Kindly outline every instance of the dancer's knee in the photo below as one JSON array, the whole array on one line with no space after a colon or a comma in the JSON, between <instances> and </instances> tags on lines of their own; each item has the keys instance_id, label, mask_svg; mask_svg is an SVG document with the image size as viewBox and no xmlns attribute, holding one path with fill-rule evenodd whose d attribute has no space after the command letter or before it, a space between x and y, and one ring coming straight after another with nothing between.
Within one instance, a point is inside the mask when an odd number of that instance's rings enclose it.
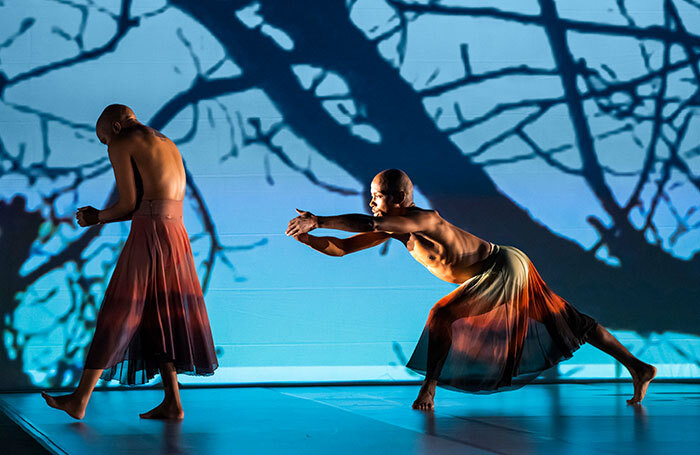
<instances>
[{"instance_id":1,"label":"dancer's knee","mask_svg":"<svg viewBox=\"0 0 700 455\"><path fill-rule=\"evenodd\" d=\"M437 329L442 328L451 324L452 315L450 310L443 306L435 306L430 312L428 320L428 325L430 329Z\"/></svg>"}]
</instances>

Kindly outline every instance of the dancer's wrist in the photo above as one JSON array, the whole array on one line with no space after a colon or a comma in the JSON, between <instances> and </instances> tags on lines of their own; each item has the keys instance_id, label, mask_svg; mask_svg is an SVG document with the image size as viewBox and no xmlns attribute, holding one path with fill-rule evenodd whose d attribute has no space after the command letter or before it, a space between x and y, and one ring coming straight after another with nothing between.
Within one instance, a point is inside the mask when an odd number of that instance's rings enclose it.
<instances>
[{"instance_id":1,"label":"dancer's wrist","mask_svg":"<svg viewBox=\"0 0 700 455\"><path fill-rule=\"evenodd\" d=\"M307 233L299 233L301 234L297 234L294 238L298 241L302 243L307 244L309 240L309 234Z\"/></svg>"},{"instance_id":2,"label":"dancer's wrist","mask_svg":"<svg viewBox=\"0 0 700 455\"><path fill-rule=\"evenodd\" d=\"M82 217L86 226L98 224L101 222L99 217L100 211L93 208L89 208L82 211Z\"/></svg>"}]
</instances>

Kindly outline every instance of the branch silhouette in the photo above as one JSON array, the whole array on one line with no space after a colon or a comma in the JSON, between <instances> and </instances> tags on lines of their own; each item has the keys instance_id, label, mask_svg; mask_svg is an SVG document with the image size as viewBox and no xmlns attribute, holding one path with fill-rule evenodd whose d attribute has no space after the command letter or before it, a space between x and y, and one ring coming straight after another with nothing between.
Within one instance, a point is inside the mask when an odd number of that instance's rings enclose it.
<instances>
[{"instance_id":1,"label":"branch silhouette","mask_svg":"<svg viewBox=\"0 0 700 455\"><path fill-rule=\"evenodd\" d=\"M499 112L524 107L543 109L556 104L579 107L580 121L577 143L587 154L584 170L588 178L599 184L598 195L622 225L609 228L600 223L596 224L615 256L623 258L619 267L610 266L595 259L594 251L585 251L577 244L552 233L500 192L480 166L473 163L447 138L453 131L439 131L425 111L419 94L399 76L392 64L380 57L373 42L350 23L343 5L338 2L309 3L261 2L259 12L265 22L285 31L295 43L292 50L282 49L270 38L236 21L223 23L219 18L231 16L244 2L221 3L205 0L198 9L184 0L172 0L171 4L195 18L217 38L244 73L255 80L276 105L287 125L327 158L338 164L360 181L368 181L378 169L398 166L406 170L434 207L449 219L477 234L501 243L519 245L529 253L553 287L613 327L639 330L671 330L697 334L696 324L665 315L657 315L655 302L661 299L675 301L684 306L700 295L700 289L695 288L683 293L663 291L638 277L662 274L669 282L688 283L697 274L700 261L697 256L687 261L674 258L661 248L647 243L639 231L631 227L626 216L615 202L605 182L605 168L596 160L592 136L580 107L584 100L632 90L656 78L695 63L698 55L627 81L617 82L581 93L576 86L570 87L564 98L526 100L497 106ZM300 62L340 74L350 88L351 98L364 109L368 120L379 130L382 140L376 144L360 140L347 132L319 104L323 101L301 87L289 67ZM583 26L571 27L571 21L557 19L552 36L558 36L566 30L582 29L604 33L614 30L628 36L641 37L649 34L675 42L681 39L677 33L658 27L637 30L631 27ZM572 81L581 69L570 54L560 53L559 65L569 65L565 70L557 66L560 77ZM594 286L581 287L566 269L583 271ZM436 169L423 165L421 155L429 149L432 160L441 164ZM620 310L620 301L635 304L635 315ZM520 229L516 232L501 227L497 221L506 219ZM316 14L298 14L313 8ZM630 293L629 281L635 283L634 292ZM544 25L546 21L538 16L536 23ZM372 84L367 84L366 74L371 74ZM647 261L635 261L644 256Z\"/></svg>"},{"instance_id":2,"label":"branch silhouette","mask_svg":"<svg viewBox=\"0 0 700 455\"><path fill-rule=\"evenodd\" d=\"M54 204L59 196L72 192L76 195L80 185L109 171L111 167L104 158L88 163L71 166L49 166L47 161L51 154L48 126L51 121L72 129L83 138L82 131L89 135L88 141L94 142L94 126L75 122L58 114L42 111L31 106L7 102L3 97L3 89L55 71L97 59L115 50L118 44L142 19L155 16L170 8L168 5L136 17L129 16L131 1L123 0L119 15L111 15L117 23L117 31L105 45L88 51L83 50L81 35L85 25L81 22L80 31L73 39L80 49L79 55L38 67L9 79L0 74L0 99L7 106L19 112L36 116L39 120L43 139L43 158L40 162L24 164L25 145L21 143L17 155L10 153L0 139L0 160L3 164L0 175L21 175L27 178L29 185L33 186L39 179L55 180L71 176L72 182L67 185L52 189L50 194L43 196L44 204L49 206L49 220L37 213L24 213L24 198L16 198L8 208L15 213L10 217L20 226L23 218L40 220L51 225L51 232L55 235L59 224L66 223L72 226L74 221L70 218L58 217ZM68 324L69 318L78 325L69 330L65 330L64 353L57 370L46 371L49 375L48 382L56 386L64 384L66 374L75 373L86 345L85 333L91 329L99 304L91 288L95 282L107 282L109 271L114 264L121 243L110 245L104 243L88 256L82 257L90 244L100 237L103 225L96 225L87 229L75 239L67 242L58 253L49 253L34 249L47 259L24 275L20 275L19 268L32 252L17 254L17 265L13 261L7 276L15 276L14 285L4 293L3 322L10 318L21 301L17 297L34 283L54 270L62 269L67 263L75 263L77 279L73 280L68 276L68 286L71 290L72 302L66 313L55 321L59 326ZM204 261L205 271L202 282L206 292L217 257L236 274L226 253L256 248L266 244L266 238L248 245L228 246L221 243L207 205L190 172L186 170L190 197L194 200L210 243L208 259ZM160 130L184 108L215 96L213 92L230 93L240 88L232 85L233 79L205 81L205 75L199 74L190 91L174 97L155 115L153 124ZM0 387L30 385L30 380L23 372L23 346L33 338L48 336L49 331L19 332L11 327L11 318L10 325L1 324L13 337L12 348L14 352L12 360L3 348L0 358L0 364L9 369ZM113 261L103 264L103 276L88 278L85 265L107 247L113 249ZM38 236L38 228L27 228L21 231L23 235L13 234L16 230L3 228L0 241L14 241L19 245L31 245ZM80 9L86 21L87 8L97 8L101 13L110 14L106 10L94 4L82 5L66 0L54 0L60 3ZM118 195L114 186L106 203L113 203ZM29 28L33 22L27 19L21 26L21 32ZM9 46L21 33L4 43ZM199 100L191 94L200 89ZM34 303L41 304L48 299L38 299ZM73 287L80 288L80 293L75 292ZM77 376L73 375L71 380L75 381ZM59 31L58 36L66 37Z\"/></svg>"},{"instance_id":3,"label":"branch silhouette","mask_svg":"<svg viewBox=\"0 0 700 455\"><path fill-rule=\"evenodd\" d=\"M658 26L641 27L625 26L565 19L559 19L561 27L566 30L589 34L611 35L678 43L687 43L693 46L700 46L700 37L692 34L680 33ZM398 0L387 0L388 3L398 10L424 14L476 17L482 17L542 26L547 26L548 18L542 15L532 15L505 11L490 7L474 7L448 6L433 2L429 4L408 3Z\"/></svg>"},{"instance_id":4,"label":"branch silhouette","mask_svg":"<svg viewBox=\"0 0 700 455\"><path fill-rule=\"evenodd\" d=\"M88 277L85 267L97 252L83 256L102 233L100 225L88 229L57 253L30 249L35 239L56 231L61 224L72 223L57 214L56 201L61 195L76 195L82 184L110 171L104 158L71 166L50 166L49 124L59 124L93 141L93 127L4 98L5 89L57 71L94 61L117 50L123 39L148 18L174 8L198 21L219 42L227 54L207 70L182 29L171 38L186 48L197 73L189 86L166 101L147 123L161 130L185 109L192 107L196 114L190 129L178 142L185 143L197 138L200 110L213 126L212 105L223 110L232 147L221 158L222 162L238 155L238 146L263 145L262 159L268 170L270 155L317 186L342 195L357 192L325 182L307 166L299 165L273 139L275 133L286 127L319 153L361 182L367 182L381 169L398 166L406 170L429 201L444 217L491 241L522 247L531 257L552 287L611 327L645 332L670 331L698 334L696 301L699 297L700 253L685 260L673 257L667 245L700 228L700 221L693 221L700 207L678 207L671 195L681 182L700 192L700 177L693 161L700 153L694 143L689 146L692 113L700 104L700 38L688 31L674 2L664 0L665 25L638 27L622 0L615 2L626 26L560 18L553 0L540 0L541 13L532 15L499 10L386 0L395 12L385 29L361 30L351 19L352 2L300 0L296 2L260 1L257 12L263 22L250 28L237 19L236 12L250 4L250 0L170 0L165 6L139 16L131 16L132 0L122 0L117 14L92 2L84 4L69 0L52 0L81 12L78 32L73 35L56 26L54 39L75 41L77 55L41 65L9 79L0 71L0 100L10 109L37 117L42 131L43 160L25 165L27 145L9 151L0 138L0 176L21 175L32 185L44 178L56 185L42 198L49 215L28 211L22 197L0 203L0 215L11 214L18 227L17 260L6 266L7 275L20 277L3 294L3 316L11 315L19 302L16 296L49 273L74 262L77 270L67 278L72 297L69 311L81 318L65 337L64 358L51 378L55 385L73 373L82 350L79 337L91 328L90 311L98 308L93 286L107 280L110 261L105 262L103 276ZM491 71L475 72L469 57L470 43L458 43L464 75L432 86L441 70L437 67L418 90L401 73L413 37L410 23L427 14L491 19L541 27L555 62L553 69L514 63ZM610 219L587 218L600 237L590 249L550 230L496 186L486 169L535 159L588 184ZM637 39L644 71L633 77L619 79L614 65L606 63L594 67L571 51L569 32ZM502 101L476 114L465 115L472 101L457 90L481 84L555 76L561 80L564 95ZM204 229L191 240L208 239L202 287L207 290L217 260L237 275L226 253L265 245L266 238L244 246L223 245L205 196L187 167L188 192ZM221 97L254 89L263 90L283 118L276 126L264 128L254 117L231 113ZM607 165L601 153L602 141L614 137L628 138L639 148L641 167L630 170L620 165ZM570 140L548 145L533 129L556 109L567 110L574 133ZM0 350L0 365L7 366L9 383L31 384L22 364L23 334L2 323L12 338L11 351ZM457 136L508 114L522 115L514 126L503 127L469 151L457 144ZM115 33L101 46L86 50L83 36L91 13L106 14L115 21ZM609 182L620 177L631 179L635 186L626 202L616 201ZM316 90L330 73L348 85L347 93L319 94ZM655 218L661 208L668 209L675 221L675 232L663 239ZM29 17L12 30L0 47L8 48L35 24ZM511 138L522 147L506 157L491 158L487 153ZM21 260L36 253L47 260L20 278ZM303 86L295 70L301 64L320 70L308 86ZM282 46L262 29L267 25L288 35L294 46ZM355 134L352 127L363 124L373 127L380 139L371 141ZM241 75L217 78L213 75L229 61L242 69ZM678 78L695 87L691 95L670 93L670 87ZM689 317L678 318L673 311L657 312L659 301L668 301ZM578 151L583 166L568 165L561 153ZM608 119L613 126L601 132L592 127L594 116ZM595 256L605 247L619 265L607 265ZM441 128L436 124L451 109L457 124ZM377 48L396 38L396 55L388 56ZM653 68L653 46L660 43L663 54L659 68ZM428 99L448 102L431 113L425 108ZM116 253L120 244L102 243L98 250ZM637 127L649 126L650 138L640 139ZM2 226L0 244L7 241L11 226ZM51 293L35 298L37 306L52 298ZM683 50L671 59L671 45ZM29 337L47 336L40 330ZM60 324L69 324L62 314ZM589 104L596 112L586 113Z\"/></svg>"}]
</instances>

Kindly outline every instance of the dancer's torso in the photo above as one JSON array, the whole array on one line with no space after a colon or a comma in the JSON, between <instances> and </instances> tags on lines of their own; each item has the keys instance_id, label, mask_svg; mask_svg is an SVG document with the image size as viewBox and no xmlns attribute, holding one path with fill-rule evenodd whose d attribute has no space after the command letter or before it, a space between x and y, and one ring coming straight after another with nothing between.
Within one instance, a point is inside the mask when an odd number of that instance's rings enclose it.
<instances>
[{"instance_id":1,"label":"dancer's torso","mask_svg":"<svg viewBox=\"0 0 700 455\"><path fill-rule=\"evenodd\" d=\"M428 232L416 232L409 234L395 234L391 236L404 243L411 255L437 277L448 282L460 284L482 271L483 262L489 255L492 250L492 244L443 220L435 211L435 216L439 218L435 228Z\"/></svg>"}]
</instances>

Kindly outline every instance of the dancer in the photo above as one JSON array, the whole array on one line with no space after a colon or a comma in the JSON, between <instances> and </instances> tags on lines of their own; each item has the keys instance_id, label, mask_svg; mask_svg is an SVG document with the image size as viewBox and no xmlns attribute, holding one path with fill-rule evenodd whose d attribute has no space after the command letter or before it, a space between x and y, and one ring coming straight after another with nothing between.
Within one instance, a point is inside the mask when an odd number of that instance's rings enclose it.
<instances>
[{"instance_id":1,"label":"dancer","mask_svg":"<svg viewBox=\"0 0 700 455\"><path fill-rule=\"evenodd\" d=\"M637 359L602 326L590 317L581 313L548 288L526 255L516 248L491 244L449 223L435 211L418 208L413 202L413 184L403 171L391 169L379 173L371 183L371 208L374 216L355 214L324 217L297 210L300 215L289 222L286 234L322 253L333 256L340 256L376 246L392 238L402 242L414 258L440 279L460 286L436 303L430 312L424 331L407 366L425 375L425 380L413 405L415 409L428 410L434 408L435 385L475 392L490 392L517 387L537 377L544 370L571 356L585 341L612 356L626 367L633 378L634 393L628 404L640 403L657 369ZM345 239L308 235L316 227L361 233Z\"/></svg>"},{"instance_id":2,"label":"dancer","mask_svg":"<svg viewBox=\"0 0 700 455\"><path fill-rule=\"evenodd\" d=\"M189 239L182 221L182 207L186 186L186 176L181 156L176 146L161 133L140 123L130 108L123 105L109 105L97 120L96 133L100 141L107 145L120 199L104 211L89 207L80 207L76 216L79 226L84 226L132 219L131 230L111 278L98 315L95 332L78 386L71 394L55 397L41 392L48 405L64 411L76 419L82 419L92 392L99 378L106 380L117 379L123 384L133 385L146 383L160 370L165 396L162 404L139 416L149 419L182 419L184 415L180 399L177 373L211 375L218 365L201 288L196 273Z\"/></svg>"}]
</instances>

